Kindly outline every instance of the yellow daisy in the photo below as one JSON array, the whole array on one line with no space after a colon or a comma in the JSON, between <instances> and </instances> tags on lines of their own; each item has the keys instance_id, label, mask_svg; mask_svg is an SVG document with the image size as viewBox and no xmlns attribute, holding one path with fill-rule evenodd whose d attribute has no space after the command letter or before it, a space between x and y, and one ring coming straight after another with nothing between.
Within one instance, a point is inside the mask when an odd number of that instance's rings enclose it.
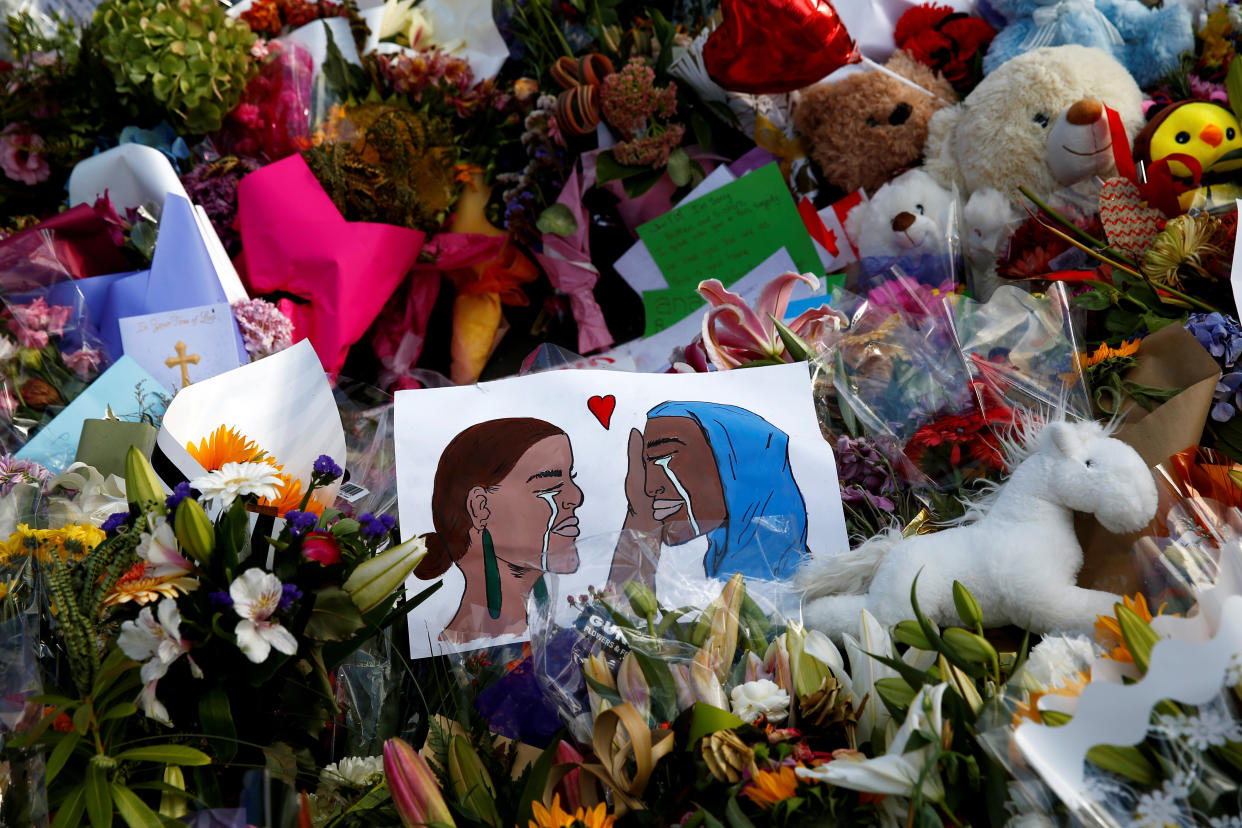
<instances>
[{"instance_id":1,"label":"yellow daisy","mask_svg":"<svg viewBox=\"0 0 1242 828\"><path fill-rule=\"evenodd\" d=\"M561 808L559 794L555 794L550 811L539 801L532 802L532 813L534 817L529 823L529 828L571 828L579 823L589 828L612 828L617 816L607 813L605 804L601 802L592 809L579 808L572 814Z\"/></svg>"}]
</instances>

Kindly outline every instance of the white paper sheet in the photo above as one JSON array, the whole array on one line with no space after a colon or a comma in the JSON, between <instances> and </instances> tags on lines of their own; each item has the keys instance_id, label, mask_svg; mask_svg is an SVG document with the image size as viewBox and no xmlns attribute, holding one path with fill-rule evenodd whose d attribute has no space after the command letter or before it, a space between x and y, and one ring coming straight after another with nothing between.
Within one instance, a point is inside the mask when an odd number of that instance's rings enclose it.
<instances>
[{"instance_id":1,"label":"white paper sheet","mask_svg":"<svg viewBox=\"0 0 1242 828\"><path fill-rule=\"evenodd\" d=\"M188 200L188 196L169 160L159 150L140 144L131 143L120 145L83 160L74 166L68 184L70 206L84 203L91 204L106 192L117 211L123 216L127 208L137 208L149 203L158 207L163 204L167 193L174 193Z\"/></svg>"},{"instance_id":2,"label":"white paper sheet","mask_svg":"<svg viewBox=\"0 0 1242 828\"><path fill-rule=\"evenodd\" d=\"M712 502L702 492L704 467L719 471L730 522L748 511L773 516L796 513L793 521L806 521L806 547L821 555L846 548L847 540L832 451L819 432L806 365L793 365L694 375L647 375L608 371L555 371L472 386L397 392L395 420L396 463L401 527L406 538L425 534L453 520L470 521L483 514L498 561L527 556L526 572L561 571L561 594L585 592L588 585L602 585L607 577L613 547L627 511L625 489L631 428L655 436L647 412L667 401L684 401L699 413L688 416L664 414L665 422L679 417L693 430L695 416L718 418L696 432L704 441L698 447L703 465L681 466L683 453L664 467L680 469L685 505ZM460 506L433 512L432 495L445 448L466 429L477 424L510 417L535 417L563 430L569 441L561 444L550 472L473 491L470 480L454 480L443 492L464 491ZM441 589L410 616L410 645L413 658L524 639L524 606L516 616L520 631L505 635L459 634L453 644L440 639L447 625L460 629L465 576L457 565L449 566ZM704 583L710 567L701 550L711 542L718 551L729 546L710 530L706 534L662 549L657 587L677 573ZM547 527L560 527L570 514L578 523L577 553L566 552L565 541ZM668 493L668 479L648 470L648 511ZM481 574L470 561L480 561L481 530L475 530L480 539L453 550L464 555L477 589ZM502 428L499 435L469 445L472 456L496 457L502 449L487 449L488 439L512 440ZM464 609L463 618L488 616L488 608L475 604ZM530 458L524 453L511 468L521 477ZM540 537L560 556L541 558ZM454 463L444 469L445 482L462 473ZM535 490L550 487L556 511ZM734 567L722 563L713 578L726 578ZM591 412L606 402L612 407L605 419ZM745 500L758 493L768 498L764 507ZM787 465L779 465L785 450L779 432L788 436ZM733 545L740 556L754 555L754 547ZM406 587L417 591L427 585L412 576ZM746 461L730 467L726 458L744 456ZM769 534L763 557L777 546ZM798 557L786 550L783 562L791 565ZM744 410L727 412L711 404L724 404ZM647 462L654 463L652 453L661 449L647 445ZM456 495L445 494L446 503L456 504Z\"/></svg>"},{"instance_id":3,"label":"white paper sheet","mask_svg":"<svg viewBox=\"0 0 1242 828\"><path fill-rule=\"evenodd\" d=\"M171 395L187 386L237 368L242 364L237 345L232 313L228 303L120 318L119 325L124 352L164 385Z\"/></svg>"}]
</instances>

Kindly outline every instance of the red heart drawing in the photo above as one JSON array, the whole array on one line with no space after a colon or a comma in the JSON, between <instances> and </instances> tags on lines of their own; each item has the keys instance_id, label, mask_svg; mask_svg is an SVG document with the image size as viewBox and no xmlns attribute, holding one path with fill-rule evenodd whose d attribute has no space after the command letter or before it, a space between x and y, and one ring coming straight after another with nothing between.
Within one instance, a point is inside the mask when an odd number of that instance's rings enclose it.
<instances>
[{"instance_id":1,"label":"red heart drawing","mask_svg":"<svg viewBox=\"0 0 1242 828\"><path fill-rule=\"evenodd\" d=\"M606 396L593 396L588 400L587 407L605 429L609 429L611 417L616 407L616 400L615 396L610 394Z\"/></svg>"}]
</instances>

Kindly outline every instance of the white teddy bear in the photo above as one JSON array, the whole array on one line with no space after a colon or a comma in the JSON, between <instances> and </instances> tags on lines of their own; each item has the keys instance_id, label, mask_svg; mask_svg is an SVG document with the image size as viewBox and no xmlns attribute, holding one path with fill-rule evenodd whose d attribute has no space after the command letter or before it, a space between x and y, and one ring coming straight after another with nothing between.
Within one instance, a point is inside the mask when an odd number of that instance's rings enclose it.
<instances>
[{"instance_id":1,"label":"white teddy bear","mask_svg":"<svg viewBox=\"0 0 1242 828\"><path fill-rule=\"evenodd\" d=\"M908 171L881 186L869 200L861 204L849 213L845 225L846 232L857 248L860 258L902 257L940 253L946 249L951 233L956 231L957 207L954 191L942 186L926 172L917 168Z\"/></svg>"}]
</instances>

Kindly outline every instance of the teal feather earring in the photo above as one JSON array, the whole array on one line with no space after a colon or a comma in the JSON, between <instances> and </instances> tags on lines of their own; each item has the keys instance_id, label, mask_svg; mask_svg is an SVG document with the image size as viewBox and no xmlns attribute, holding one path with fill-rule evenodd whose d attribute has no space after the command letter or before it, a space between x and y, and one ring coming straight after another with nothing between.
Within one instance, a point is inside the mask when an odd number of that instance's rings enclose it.
<instances>
[{"instance_id":1,"label":"teal feather earring","mask_svg":"<svg viewBox=\"0 0 1242 828\"><path fill-rule=\"evenodd\" d=\"M502 599L499 569L492 539L488 530L485 526L482 531L482 542L486 593L489 616L494 620L500 618Z\"/></svg>"}]
</instances>

